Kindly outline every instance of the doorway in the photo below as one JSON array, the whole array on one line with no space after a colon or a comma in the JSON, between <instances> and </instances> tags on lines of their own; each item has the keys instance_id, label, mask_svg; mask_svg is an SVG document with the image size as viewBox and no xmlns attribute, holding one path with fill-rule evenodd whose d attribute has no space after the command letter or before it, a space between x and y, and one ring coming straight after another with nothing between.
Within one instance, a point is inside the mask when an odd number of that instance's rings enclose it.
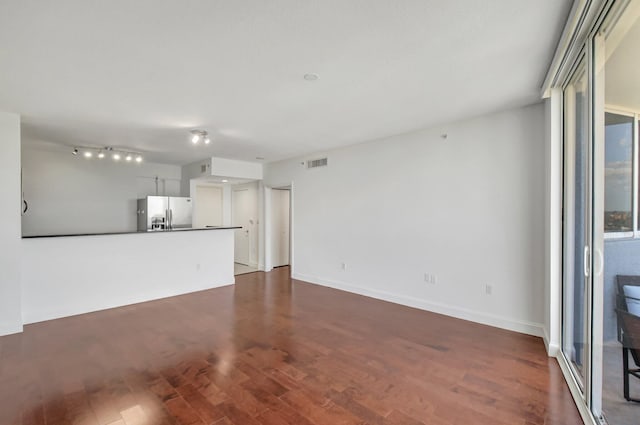
<instances>
[{"instance_id":1,"label":"doorway","mask_svg":"<svg viewBox=\"0 0 640 425\"><path fill-rule=\"evenodd\" d=\"M637 260L640 250L640 218L639 209L640 187L639 163L640 101L637 95L640 84L637 50L640 45L640 0L632 0L609 10L586 43L563 87L563 194L564 198L563 221L562 338L560 362L568 369L570 388L574 382L580 394L576 396L579 405L587 409L592 417L610 425L636 424L640 413L640 376L628 372L640 368L640 310L634 313L633 307L640 297L640 265Z\"/></svg>"},{"instance_id":2,"label":"doorway","mask_svg":"<svg viewBox=\"0 0 640 425\"><path fill-rule=\"evenodd\" d=\"M256 181L251 183L232 185L231 196L231 225L241 227L235 230L234 235L234 252L235 274L242 274L258 271L258 223L257 219L258 215L258 185Z\"/></svg>"},{"instance_id":3,"label":"doorway","mask_svg":"<svg viewBox=\"0 0 640 425\"><path fill-rule=\"evenodd\" d=\"M271 193L271 259L273 267L290 266L290 189L273 189Z\"/></svg>"},{"instance_id":4,"label":"doorway","mask_svg":"<svg viewBox=\"0 0 640 425\"><path fill-rule=\"evenodd\" d=\"M250 262L250 235L251 225L250 202L250 194L248 189L234 189L232 197L233 201L233 217L232 222L233 226L240 226L241 228L235 230L234 261L237 263L248 266Z\"/></svg>"}]
</instances>

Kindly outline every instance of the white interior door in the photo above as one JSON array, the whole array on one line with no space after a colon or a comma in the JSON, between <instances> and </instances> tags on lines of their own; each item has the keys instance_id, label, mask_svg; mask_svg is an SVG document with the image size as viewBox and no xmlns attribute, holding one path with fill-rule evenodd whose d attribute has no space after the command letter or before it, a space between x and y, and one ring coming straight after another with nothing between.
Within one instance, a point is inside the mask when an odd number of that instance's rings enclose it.
<instances>
[{"instance_id":1,"label":"white interior door","mask_svg":"<svg viewBox=\"0 0 640 425\"><path fill-rule=\"evenodd\" d=\"M235 231L234 261L241 264L249 265L250 261L250 241L251 219L251 204L250 193L248 189L237 189L232 191L232 222L233 226L243 226Z\"/></svg>"},{"instance_id":2,"label":"white interior door","mask_svg":"<svg viewBox=\"0 0 640 425\"><path fill-rule=\"evenodd\" d=\"M272 192L272 212L271 216L272 222L272 234L271 243L272 263L273 267L285 266L290 264L290 191L274 189Z\"/></svg>"},{"instance_id":3,"label":"white interior door","mask_svg":"<svg viewBox=\"0 0 640 425\"><path fill-rule=\"evenodd\" d=\"M223 201L222 188L213 186L199 185L195 187L194 226L195 228L204 228L208 226L222 226L222 203Z\"/></svg>"}]
</instances>

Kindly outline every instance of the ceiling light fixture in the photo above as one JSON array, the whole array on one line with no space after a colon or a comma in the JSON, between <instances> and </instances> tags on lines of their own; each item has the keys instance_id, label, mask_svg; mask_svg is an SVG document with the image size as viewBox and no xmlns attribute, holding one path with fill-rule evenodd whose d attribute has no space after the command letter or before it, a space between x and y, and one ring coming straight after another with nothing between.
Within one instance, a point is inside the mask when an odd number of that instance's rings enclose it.
<instances>
[{"instance_id":1,"label":"ceiling light fixture","mask_svg":"<svg viewBox=\"0 0 640 425\"><path fill-rule=\"evenodd\" d=\"M210 144L211 141L208 135L208 132L203 130L195 129L189 132L193 135L192 136L191 140L193 144L197 144L201 141L203 141L205 145L206 144Z\"/></svg>"},{"instance_id":2,"label":"ceiling light fixture","mask_svg":"<svg viewBox=\"0 0 640 425\"><path fill-rule=\"evenodd\" d=\"M229 181L225 179L222 180L223 183L227 183Z\"/></svg>"},{"instance_id":3,"label":"ceiling light fixture","mask_svg":"<svg viewBox=\"0 0 640 425\"><path fill-rule=\"evenodd\" d=\"M89 159L96 157L100 159L104 159L108 153L114 161L118 161L124 158L128 162L135 161L137 163L143 162L143 157L141 153L132 150L124 149L115 149L110 146L101 147L85 146L79 146L72 149L72 154L77 156L81 152L83 157Z\"/></svg>"}]
</instances>

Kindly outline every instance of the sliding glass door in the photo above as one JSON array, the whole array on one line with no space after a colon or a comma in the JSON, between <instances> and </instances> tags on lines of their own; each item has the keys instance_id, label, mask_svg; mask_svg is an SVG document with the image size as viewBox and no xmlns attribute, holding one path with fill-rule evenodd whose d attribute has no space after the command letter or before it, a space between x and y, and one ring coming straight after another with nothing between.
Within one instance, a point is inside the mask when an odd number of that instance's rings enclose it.
<instances>
[{"instance_id":1,"label":"sliding glass door","mask_svg":"<svg viewBox=\"0 0 640 425\"><path fill-rule=\"evenodd\" d=\"M578 64L564 89L564 185L563 268L563 313L562 352L584 397L589 394L588 387L590 360L590 334L589 298L591 282L591 250L592 198L591 149L589 129L588 74L584 57Z\"/></svg>"},{"instance_id":2,"label":"sliding glass door","mask_svg":"<svg viewBox=\"0 0 640 425\"><path fill-rule=\"evenodd\" d=\"M572 49L571 58L558 77L562 81L563 201L562 222L563 234L561 354L559 360L583 416L593 421L612 425L639 424L640 407L629 399L626 370L636 364L624 357L628 340L623 338L624 329L619 320L626 317L624 292L619 288L618 281L635 281L640 275L640 212L640 145L638 141L640 132L640 76L636 67L640 42L640 0L630 0L622 2L604 2L593 14L580 51ZM635 382L635 394L640 394L640 381Z\"/></svg>"}]
</instances>

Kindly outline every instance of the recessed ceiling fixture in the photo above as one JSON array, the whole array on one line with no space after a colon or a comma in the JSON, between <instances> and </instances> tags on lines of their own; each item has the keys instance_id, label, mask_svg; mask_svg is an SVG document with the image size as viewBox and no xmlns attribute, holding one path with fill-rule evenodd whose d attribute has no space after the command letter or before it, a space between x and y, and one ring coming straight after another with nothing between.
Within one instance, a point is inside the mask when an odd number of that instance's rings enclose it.
<instances>
[{"instance_id":1,"label":"recessed ceiling fixture","mask_svg":"<svg viewBox=\"0 0 640 425\"><path fill-rule=\"evenodd\" d=\"M76 156L81 152L84 158L89 159L96 157L99 159L103 159L106 157L106 153L110 153L111 157L114 161L118 161L124 157L125 161L132 162L135 158L135 162L140 163L143 161L142 153L128 150L116 149L110 146L102 147L103 148L78 146L73 149L71 153Z\"/></svg>"},{"instance_id":2,"label":"recessed ceiling fixture","mask_svg":"<svg viewBox=\"0 0 640 425\"><path fill-rule=\"evenodd\" d=\"M319 75L314 73L307 73L309 74L305 74L303 78L308 81L315 81L319 79Z\"/></svg>"},{"instance_id":3,"label":"recessed ceiling fixture","mask_svg":"<svg viewBox=\"0 0 640 425\"><path fill-rule=\"evenodd\" d=\"M222 181L223 183L227 183L229 181L227 179L223 179Z\"/></svg>"},{"instance_id":4,"label":"recessed ceiling fixture","mask_svg":"<svg viewBox=\"0 0 640 425\"><path fill-rule=\"evenodd\" d=\"M193 144L198 144L201 140L205 144L209 144L211 140L210 139L208 135L208 132L203 130L194 129L189 132L193 135L192 136L191 140Z\"/></svg>"}]
</instances>

